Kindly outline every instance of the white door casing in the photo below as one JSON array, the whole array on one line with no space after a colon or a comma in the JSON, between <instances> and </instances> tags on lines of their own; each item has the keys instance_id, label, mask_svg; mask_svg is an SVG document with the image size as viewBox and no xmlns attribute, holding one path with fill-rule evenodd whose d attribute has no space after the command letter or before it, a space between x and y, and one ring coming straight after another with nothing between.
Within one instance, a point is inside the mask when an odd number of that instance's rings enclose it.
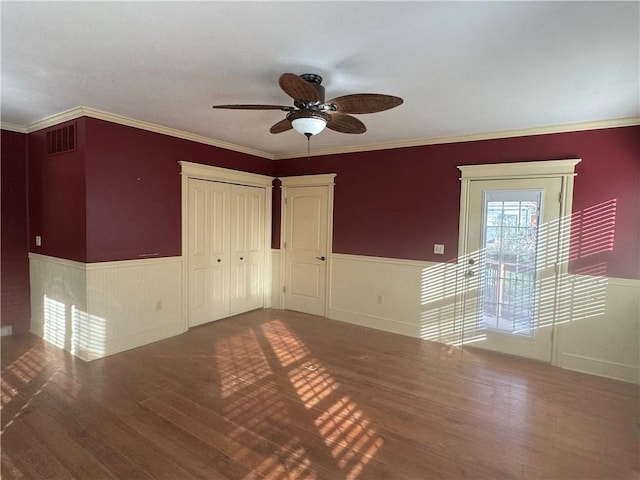
<instances>
[{"instance_id":1,"label":"white door casing","mask_svg":"<svg viewBox=\"0 0 640 480\"><path fill-rule=\"evenodd\" d=\"M457 314L456 323L460 329L462 343L520 356L556 363L556 355L553 337L556 324L557 283L559 278L567 272L569 241L570 217L573 192L573 181L575 166L580 159L465 166L458 167L462 172L459 251L458 261L460 290L457 299ZM482 313L478 298L484 276L477 263L470 263L483 260L481 224L484 192L519 192L536 190L542 192L542 216L538 234L538 254L537 285L540 291L536 301L536 316L533 334L529 336L515 335L497 331L490 328L479 328L479 317Z\"/></svg>"},{"instance_id":2,"label":"white door casing","mask_svg":"<svg viewBox=\"0 0 640 480\"><path fill-rule=\"evenodd\" d=\"M265 200L270 197L273 177L181 161L182 189L182 275L183 317L186 328L202 323L256 308L269 307L271 302L271 202ZM201 207L196 211L195 207L199 202Z\"/></svg>"},{"instance_id":3,"label":"white door casing","mask_svg":"<svg viewBox=\"0 0 640 480\"><path fill-rule=\"evenodd\" d=\"M282 237L281 248L283 253L281 270L283 278L282 304L283 308L323 316L327 313L332 244L333 192L335 174L327 174L282 178Z\"/></svg>"}]
</instances>

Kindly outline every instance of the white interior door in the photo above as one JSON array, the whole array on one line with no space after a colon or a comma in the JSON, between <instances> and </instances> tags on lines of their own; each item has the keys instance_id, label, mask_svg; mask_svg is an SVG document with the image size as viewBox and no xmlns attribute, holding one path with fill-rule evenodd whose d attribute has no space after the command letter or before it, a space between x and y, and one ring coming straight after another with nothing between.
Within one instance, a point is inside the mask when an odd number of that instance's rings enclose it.
<instances>
[{"instance_id":1,"label":"white interior door","mask_svg":"<svg viewBox=\"0 0 640 480\"><path fill-rule=\"evenodd\" d=\"M263 269L264 263L264 214L265 190L262 188L233 185L231 189L230 214L231 251L230 260L230 314L233 315L262 307L264 300Z\"/></svg>"},{"instance_id":2,"label":"white interior door","mask_svg":"<svg viewBox=\"0 0 640 480\"><path fill-rule=\"evenodd\" d=\"M188 179L188 246L187 250L188 274L188 309L187 313L189 328L194 326L224 317L229 316L229 204L230 186L226 184L195 179Z\"/></svg>"},{"instance_id":3,"label":"white interior door","mask_svg":"<svg viewBox=\"0 0 640 480\"><path fill-rule=\"evenodd\" d=\"M551 362L557 269L558 265L562 178L528 178L513 180L471 180L468 186L465 248L459 260L464 271L463 343L515 355Z\"/></svg>"},{"instance_id":4,"label":"white interior door","mask_svg":"<svg viewBox=\"0 0 640 480\"><path fill-rule=\"evenodd\" d=\"M328 242L330 186L301 186L299 187L287 187L285 192L284 279L284 305L286 309L324 316L326 312L327 272Z\"/></svg>"}]
</instances>

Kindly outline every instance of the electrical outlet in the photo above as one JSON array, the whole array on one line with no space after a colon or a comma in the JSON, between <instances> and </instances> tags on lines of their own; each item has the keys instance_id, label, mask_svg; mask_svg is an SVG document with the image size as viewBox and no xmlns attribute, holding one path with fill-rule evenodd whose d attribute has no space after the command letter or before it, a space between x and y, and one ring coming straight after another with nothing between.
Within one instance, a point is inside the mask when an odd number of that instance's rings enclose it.
<instances>
[{"instance_id":1,"label":"electrical outlet","mask_svg":"<svg viewBox=\"0 0 640 480\"><path fill-rule=\"evenodd\" d=\"M157 311L161 311L162 309L162 301L157 301L156 303L155 310Z\"/></svg>"},{"instance_id":2,"label":"electrical outlet","mask_svg":"<svg viewBox=\"0 0 640 480\"><path fill-rule=\"evenodd\" d=\"M383 302L383 296L380 294L378 294L377 297L377 304L382 304Z\"/></svg>"},{"instance_id":3,"label":"electrical outlet","mask_svg":"<svg viewBox=\"0 0 640 480\"><path fill-rule=\"evenodd\" d=\"M444 254L444 245L442 244L434 244L434 254Z\"/></svg>"},{"instance_id":4,"label":"electrical outlet","mask_svg":"<svg viewBox=\"0 0 640 480\"><path fill-rule=\"evenodd\" d=\"M35 245L39 247L42 245L42 241L41 236L37 235L36 237L35 235Z\"/></svg>"}]
</instances>

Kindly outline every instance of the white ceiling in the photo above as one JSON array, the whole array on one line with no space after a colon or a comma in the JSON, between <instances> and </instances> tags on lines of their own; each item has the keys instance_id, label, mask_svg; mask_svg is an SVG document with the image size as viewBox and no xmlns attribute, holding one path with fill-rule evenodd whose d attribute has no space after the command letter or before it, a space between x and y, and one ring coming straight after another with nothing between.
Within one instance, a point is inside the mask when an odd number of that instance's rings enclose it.
<instances>
[{"instance_id":1,"label":"white ceiling","mask_svg":"<svg viewBox=\"0 0 640 480\"><path fill-rule=\"evenodd\" d=\"M306 152L306 139L294 131L270 135L269 126L284 118L285 112L213 110L213 104L240 103L292 104L291 99L277 86L281 72L321 74L327 99L350 93L384 93L403 97L406 103L390 111L358 116L369 128L364 135L348 135L326 130L312 140L312 150L327 151L466 135L640 117L640 2L622 2L130 2L1 2L2 91L1 118L3 125L25 126L74 107L84 106L256 150L276 158Z\"/></svg>"}]
</instances>

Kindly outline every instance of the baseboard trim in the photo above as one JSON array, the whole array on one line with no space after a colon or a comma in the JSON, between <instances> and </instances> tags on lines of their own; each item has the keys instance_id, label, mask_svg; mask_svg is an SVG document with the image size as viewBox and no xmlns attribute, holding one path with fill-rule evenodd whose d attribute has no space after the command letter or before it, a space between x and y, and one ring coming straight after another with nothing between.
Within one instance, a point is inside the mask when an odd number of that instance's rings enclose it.
<instances>
[{"instance_id":1,"label":"baseboard trim","mask_svg":"<svg viewBox=\"0 0 640 480\"><path fill-rule=\"evenodd\" d=\"M372 315L334 307L329 307L328 314L328 318L365 327L378 329L383 331L415 337L419 337L419 326L379 316Z\"/></svg>"},{"instance_id":2,"label":"baseboard trim","mask_svg":"<svg viewBox=\"0 0 640 480\"><path fill-rule=\"evenodd\" d=\"M88 355L86 360L90 361L125 351L137 348L184 333L186 330L179 325L168 325L135 333L126 337L112 339L105 342L105 354L94 356Z\"/></svg>"},{"instance_id":3,"label":"baseboard trim","mask_svg":"<svg viewBox=\"0 0 640 480\"><path fill-rule=\"evenodd\" d=\"M630 365L605 360L592 357L574 354L562 353L561 367L570 370L588 374L595 375L636 384L640 383L640 368Z\"/></svg>"}]
</instances>

